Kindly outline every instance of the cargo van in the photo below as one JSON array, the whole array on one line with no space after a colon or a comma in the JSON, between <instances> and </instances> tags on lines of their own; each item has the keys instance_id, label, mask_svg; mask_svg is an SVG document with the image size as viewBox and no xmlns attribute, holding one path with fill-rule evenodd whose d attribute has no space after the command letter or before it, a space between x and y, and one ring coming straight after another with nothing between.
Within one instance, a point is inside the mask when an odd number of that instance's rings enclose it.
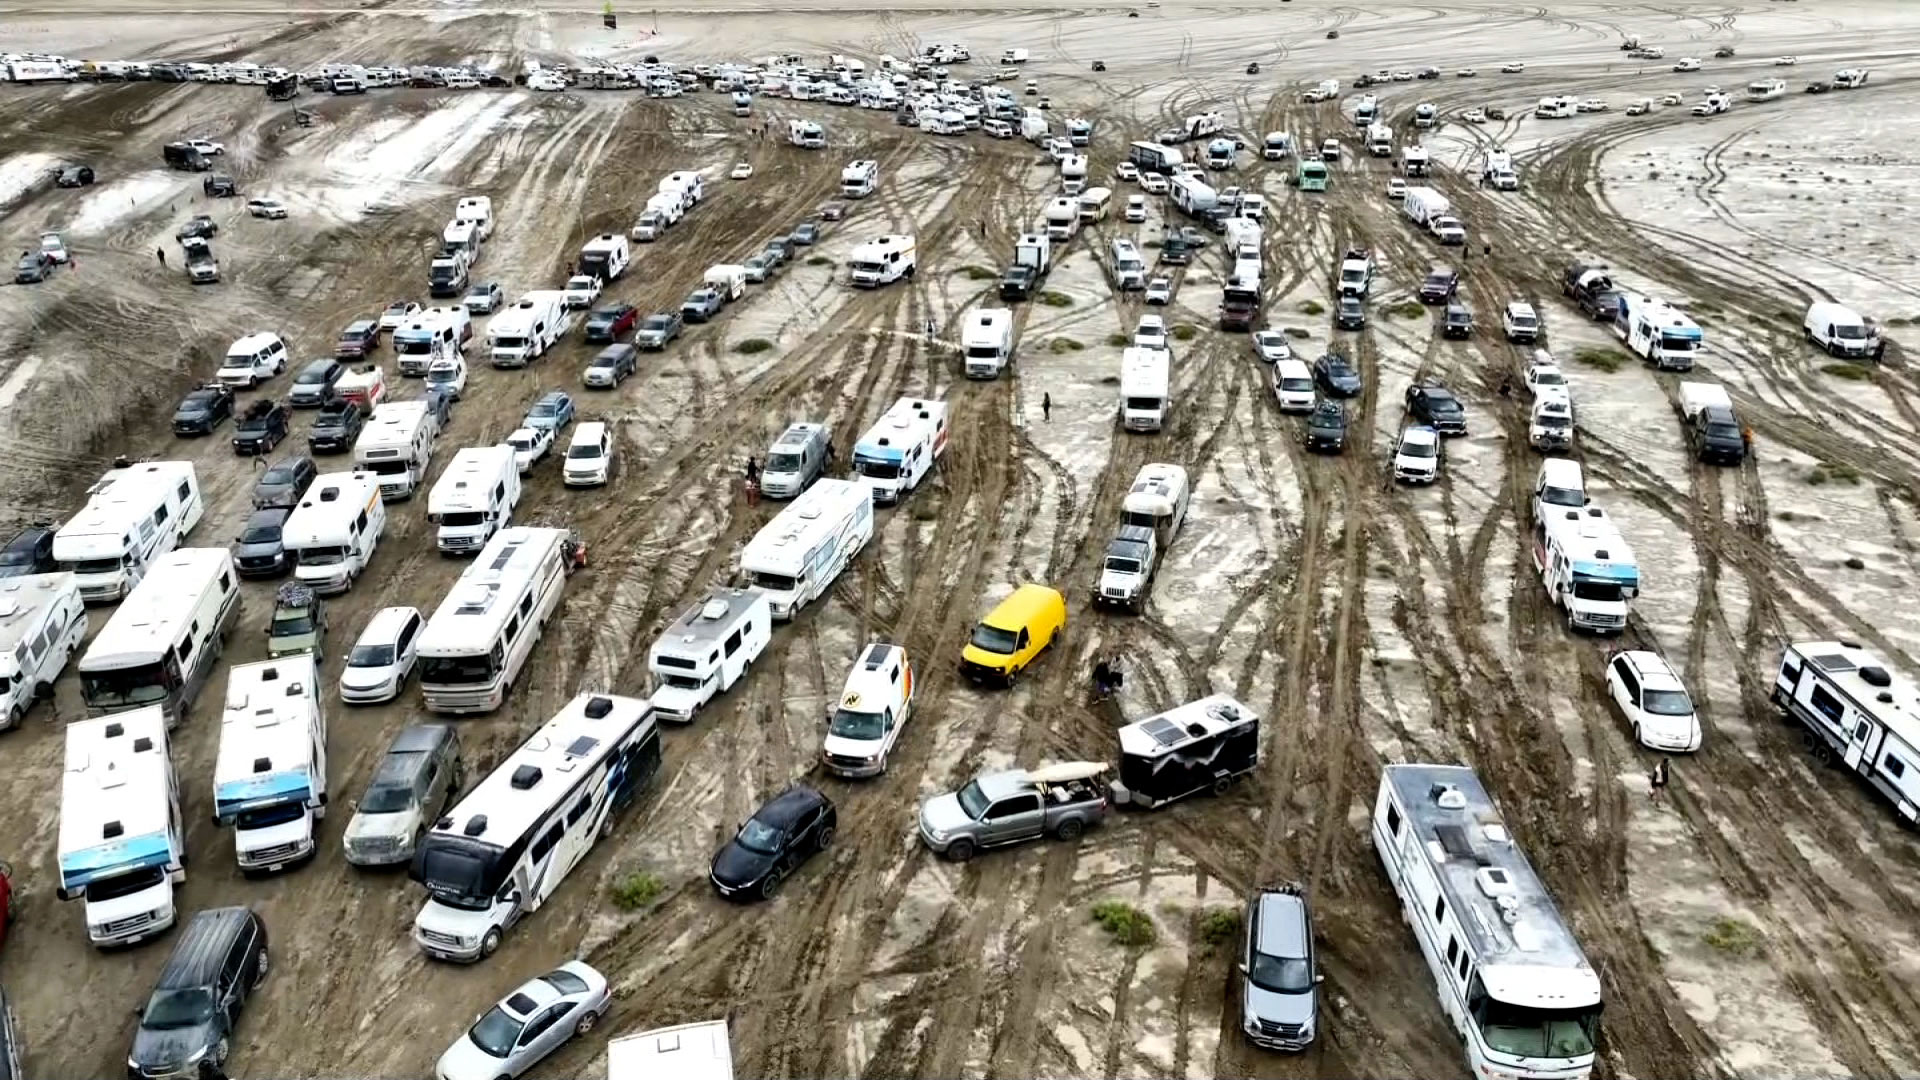
<instances>
[{"instance_id":1,"label":"cargo van","mask_svg":"<svg viewBox=\"0 0 1920 1080\"><path fill-rule=\"evenodd\" d=\"M1064 596L1057 590L1038 584L1022 584L1001 602L976 626L963 650L960 666L961 673L974 682L996 681L1010 687L1022 672L1049 647L1064 629L1067 614Z\"/></svg>"},{"instance_id":2,"label":"cargo van","mask_svg":"<svg viewBox=\"0 0 1920 1080\"><path fill-rule=\"evenodd\" d=\"M1112 273L1115 286L1123 291L1143 290L1146 285L1146 266L1138 247L1131 239L1116 239L1112 245Z\"/></svg>"},{"instance_id":3,"label":"cargo van","mask_svg":"<svg viewBox=\"0 0 1920 1080\"><path fill-rule=\"evenodd\" d=\"M1851 309L1837 303L1817 302L1810 306L1803 320L1803 326L1807 340L1834 356L1861 358L1872 356L1879 341L1878 331L1870 322Z\"/></svg>"},{"instance_id":4,"label":"cargo van","mask_svg":"<svg viewBox=\"0 0 1920 1080\"><path fill-rule=\"evenodd\" d=\"M759 481L761 494L771 498L793 498L806 490L816 479L824 474L830 463L832 449L829 429L822 423L797 422L788 426L769 448Z\"/></svg>"}]
</instances>

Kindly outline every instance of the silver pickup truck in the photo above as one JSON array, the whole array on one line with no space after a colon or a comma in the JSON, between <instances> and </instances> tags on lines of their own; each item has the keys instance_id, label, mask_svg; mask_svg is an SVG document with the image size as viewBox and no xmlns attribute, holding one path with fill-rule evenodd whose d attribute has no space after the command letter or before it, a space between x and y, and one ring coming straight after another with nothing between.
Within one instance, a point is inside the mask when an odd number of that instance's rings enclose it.
<instances>
[{"instance_id":1,"label":"silver pickup truck","mask_svg":"<svg viewBox=\"0 0 1920 1080\"><path fill-rule=\"evenodd\" d=\"M935 852L955 861L966 861L980 848L1008 845L1052 835L1063 840L1076 840L1087 827L1101 823L1109 810L1108 789L1097 780L1109 767L1104 763L1070 762L1034 769L981 773L958 791L930 798L920 807L919 830L923 841Z\"/></svg>"}]
</instances>

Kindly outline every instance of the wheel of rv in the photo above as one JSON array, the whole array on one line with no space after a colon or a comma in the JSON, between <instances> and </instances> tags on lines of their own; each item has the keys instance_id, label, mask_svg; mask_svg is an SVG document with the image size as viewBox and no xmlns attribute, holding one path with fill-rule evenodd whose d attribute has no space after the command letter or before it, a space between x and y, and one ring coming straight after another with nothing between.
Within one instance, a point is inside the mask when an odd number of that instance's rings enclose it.
<instances>
[{"instance_id":1,"label":"wheel of rv","mask_svg":"<svg viewBox=\"0 0 1920 1080\"><path fill-rule=\"evenodd\" d=\"M1226 795L1233 785L1234 778L1230 776L1220 776L1215 778L1211 788L1212 795L1219 797Z\"/></svg>"}]
</instances>

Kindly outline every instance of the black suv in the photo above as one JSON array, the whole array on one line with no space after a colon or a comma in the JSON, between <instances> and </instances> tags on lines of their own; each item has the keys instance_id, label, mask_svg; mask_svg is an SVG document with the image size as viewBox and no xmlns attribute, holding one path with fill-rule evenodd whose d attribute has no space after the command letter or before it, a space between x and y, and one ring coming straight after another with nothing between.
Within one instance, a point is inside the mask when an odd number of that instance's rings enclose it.
<instances>
[{"instance_id":1,"label":"black suv","mask_svg":"<svg viewBox=\"0 0 1920 1080\"><path fill-rule=\"evenodd\" d=\"M362 318L350 323L340 334L336 342L335 355L339 359L363 358L380 348L382 331L378 319Z\"/></svg>"},{"instance_id":2,"label":"black suv","mask_svg":"<svg viewBox=\"0 0 1920 1080\"><path fill-rule=\"evenodd\" d=\"M1408 387L1406 393L1406 409L1415 421L1431 426L1442 436L1463 436L1467 434L1467 424L1464 406L1444 386L1428 383Z\"/></svg>"},{"instance_id":3,"label":"black suv","mask_svg":"<svg viewBox=\"0 0 1920 1080\"><path fill-rule=\"evenodd\" d=\"M237 184L232 177L224 174L214 174L203 179L203 194L209 197L235 197L239 192Z\"/></svg>"},{"instance_id":4,"label":"black suv","mask_svg":"<svg viewBox=\"0 0 1920 1080\"><path fill-rule=\"evenodd\" d=\"M129 1078L153 1076L223 1076L233 1040L233 1026L246 1002L268 974L268 937L262 918L246 907L226 907L199 911L182 929L141 1014L126 1063Z\"/></svg>"},{"instance_id":5,"label":"black suv","mask_svg":"<svg viewBox=\"0 0 1920 1080\"><path fill-rule=\"evenodd\" d=\"M63 168L59 173L57 179L57 186L64 188L71 188L89 186L95 183L95 172L90 166L82 165L70 165Z\"/></svg>"},{"instance_id":6,"label":"black suv","mask_svg":"<svg viewBox=\"0 0 1920 1080\"><path fill-rule=\"evenodd\" d=\"M1186 265L1192 262L1191 248L1187 241L1178 237L1170 236L1163 242L1158 258L1159 262L1171 265Z\"/></svg>"},{"instance_id":7,"label":"black suv","mask_svg":"<svg viewBox=\"0 0 1920 1080\"><path fill-rule=\"evenodd\" d=\"M292 405L296 407L321 407L333 399L337 382L347 373L347 367L335 358L323 358L311 361L295 376L289 396Z\"/></svg>"},{"instance_id":8,"label":"black suv","mask_svg":"<svg viewBox=\"0 0 1920 1080\"><path fill-rule=\"evenodd\" d=\"M269 454L288 434L290 411L284 404L268 400L256 400L249 406L237 425L232 441L235 453L244 457Z\"/></svg>"},{"instance_id":9,"label":"black suv","mask_svg":"<svg viewBox=\"0 0 1920 1080\"><path fill-rule=\"evenodd\" d=\"M343 453L351 449L364 426L365 412L359 402L342 399L336 399L323 406L315 419L309 435L309 447L314 454Z\"/></svg>"},{"instance_id":10,"label":"black suv","mask_svg":"<svg viewBox=\"0 0 1920 1080\"><path fill-rule=\"evenodd\" d=\"M235 402L235 390L222 384L212 383L190 391L177 407L172 423L174 433L179 436L210 435L218 424L232 416Z\"/></svg>"},{"instance_id":11,"label":"black suv","mask_svg":"<svg viewBox=\"0 0 1920 1080\"><path fill-rule=\"evenodd\" d=\"M1445 339L1461 339L1470 337L1473 333L1474 323L1472 312L1466 305L1456 300L1446 305L1442 323L1442 334Z\"/></svg>"},{"instance_id":12,"label":"black suv","mask_svg":"<svg viewBox=\"0 0 1920 1080\"><path fill-rule=\"evenodd\" d=\"M1325 394L1335 397L1355 397L1362 393L1364 385L1362 377L1345 355L1329 352L1319 357L1313 364L1313 374L1315 382Z\"/></svg>"},{"instance_id":13,"label":"black suv","mask_svg":"<svg viewBox=\"0 0 1920 1080\"><path fill-rule=\"evenodd\" d=\"M234 559L241 577L276 577L290 568L291 563L283 546L283 526L292 511L285 507L270 507L253 511L234 547Z\"/></svg>"},{"instance_id":14,"label":"black suv","mask_svg":"<svg viewBox=\"0 0 1920 1080\"><path fill-rule=\"evenodd\" d=\"M1458 287L1458 273L1450 268L1435 268L1425 277L1419 289L1419 295L1421 302L1429 304L1438 304L1450 299L1456 294Z\"/></svg>"},{"instance_id":15,"label":"black suv","mask_svg":"<svg viewBox=\"0 0 1920 1080\"><path fill-rule=\"evenodd\" d=\"M177 231L176 239L182 241L195 238L206 239L216 236L219 232L217 223L209 215L196 215Z\"/></svg>"},{"instance_id":16,"label":"black suv","mask_svg":"<svg viewBox=\"0 0 1920 1080\"><path fill-rule=\"evenodd\" d=\"M1317 403L1313 411L1307 418L1302 438L1304 447L1309 451L1339 453L1343 451L1348 428L1348 422L1344 408L1336 401L1324 399Z\"/></svg>"},{"instance_id":17,"label":"black suv","mask_svg":"<svg viewBox=\"0 0 1920 1080\"><path fill-rule=\"evenodd\" d=\"M1364 302L1358 296L1347 295L1338 297L1334 321L1336 328L1343 330L1362 330L1366 323L1366 314Z\"/></svg>"},{"instance_id":18,"label":"black suv","mask_svg":"<svg viewBox=\"0 0 1920 1080\"><path fill-rule=\"evenodd\" d=\"M49 524L35 524L18 533L0 549L0 578L5 578L52 572L58 568L52 554L54 530Z\"/></svg>"}]
</instances>

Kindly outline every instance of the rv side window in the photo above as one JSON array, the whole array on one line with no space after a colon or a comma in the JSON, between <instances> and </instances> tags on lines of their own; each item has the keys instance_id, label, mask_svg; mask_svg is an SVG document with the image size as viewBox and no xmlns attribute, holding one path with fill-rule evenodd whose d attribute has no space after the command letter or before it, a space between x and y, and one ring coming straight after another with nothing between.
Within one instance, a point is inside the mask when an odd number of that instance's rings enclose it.
<instances>
[{"instance_id":1,"label":"rv side window","mask_svg":"<svg viewBox=\"0 0 1920 1080\"><path fill-rule=\"evenodd\" d=\"M356 531L363 531L367 524L367 513L363 510L358 516L355 522L354 527Z\"/></svg>"},{"instance_id":2,"label":"rv side window","mask_svg":"<svg viewBox=\"0 0 1920 1080\"><path fill-rule=\"evenodd\" d=\"M1388 802L1386 820L1389 831L1397 838L1400 833L1403 819L1395 804Z\"/></svg>"},{"instance_id":3,"label":"rv side window","mask_svg":"<svg viewBox=\"0 0 1920 1080\"><path fill-rule=\"evenodd\" d=\"M518 636L517 635L521 622L520 616L517 613L510 621L507 626L505 632L506 639L511 640Z\"/></svg>"},{"instance_id":4,"label":"rv side window","mask_svg":"<svg viewBox=\"0 0 1920 1080\"><path fill-rule=\"evenodd\" d=\"M62 629L56 624L50 621L46 625L39 639L39 651L43 652L51 646Z\"/></svg>"},{"instance_id":5,"label":"rv side window","mask_svg":"<svg viewBox=\"0 0 1920 1080\"><path fill-rule=\"evenodd\" d=\"M190 484L186 481L182 481L177 490L178 496L183 502L189 498L190 494Z\"/></svg>"},{"instance_id":6,"label":"rv side window","mask_svg":"<svg viewBox=\"0 0 1920 1080\"><path fill-rule=\"evenodd\" d=\"M1463 951L1458 960L1456 971L1463 983L1467 980L1469 967L1470 963L1469 956Z\"/></svg>"},{"instance_id":7,"label":"rv side window","mask_svg":"<svg viewBox=\"0 0 1920 1080\"><path fill-rule=\"evenodd\" d=\"M169 519L169 513L167 508L164 504L157 508L153 516L153 521L156 526L163 524Z\"/></svg>"},{"instance_id":8,"label":"rv side window","mask_svg":"<svg viewBox=\"0 0 1920 1080\"><path fill-rule=\"evenodd\" d=\"M1843 704L1822 686L1815 686L1810 693L1810 704L1833 724L1842 725L1844 721L1845 709Z\"/></svg>"},{"instance_id":9,"label":"rv side window","mask_svg":"<svg viewBox=\"0 0 1920 1080\"><path fill-rule=\"evenodd\" d=\"M178 658L183 663L191 657L193 649L192 639L189 637L182 640L176 647L175 651Z\"/></svg>"},{"instance_id":10,"label":"rv side window","mask_svg":"<svg viewBox=\"0 0 1920 1080\"><path fill-rule=\"evenodd\" d=\"M576 823L587 811L592 803L589 799L582 797L569 811L566 817L566 824L570 827Z\"/></svg>"},{"instance_id":11,"label":"rv side window","mask_svg":"<svg viewBox=\"0 0 1920 1080\"><path fill-rule=\"evenodd\" d=\"M739 649L742 641L742 636L740 631L736 630L727 638L724 644L724 650L726 655L730 657L736 653Z\"/></svg>"},{"instance_id":12,"label":"rv side window","mask_svg":"<svg viewBox=\"0 0 1920 1080\"><path fill-rule=\"evenodd\" d=\"M1434 915L1436 923L1444 923L1446 906L1444 897L1437 897L1434 908Z\"/></svg>"},{"instance_id":13,"label":"rv side window","mask_svg":"<svg viewBox=\"0 0 1920 1080\"><path fill-rule=\"evenodd\" d=\"M1459 959L1460 955L1457 939L1450 934L1447 949L1447 959L1450 966Z\"/></svg>"},{"instance_id":14,"label":"rv side window","mask_svg":"<svg viewBox=\"0 0 1920 1080\"><path fill-rule=\"evenodd\" d=\"M519 614L523 616L529 615L533 606L534 598L532 592L528 592L523 598L519 606Z\"/></svg>"},{"instance_id":15,"label":"rv side window","mask_svg":"<svg viewBox=\"0 0 1920 1080\"><path fill-rule=\"evenodd\" d=\"M563 835L563 825L555 824L550 830L538 838L531 847L531 856L536 862L545 858L557 844Z\"/></svg>"},{"instance_id":16,"label":"rv side window","mask_svg":"<svg viewBox=\"0 0 1920 1080\"><path fill-rule=\"evenodd\" d=\"M1789 662L1783 666L1781 675L1790 685L1797 686L1801 673L1801 667L1796 663Z\"/></svg>"},{"instance_id":17,"label":"rv side window","mask_svg":"<svg viewBox=\"0 0 1920 1080\"><path fill-rule=\"evenodd\" d=\"M224 572L219 579L219 585L223 594L231 591L232 585L230 573Z\"/></svg>"},{"instance_id":18,"label":"rv side window","mask_svg":"<svg viewBox=\"0 0 1920 1080\"><path fill-rule=\"evenodd\" d=\"M1883 766L1888 775L1896 779L1903 777L1905 765L1903 761L1891 753L1887 753L1883 758Z\"/></svg>"},{"instance_id":19,"label":"rv side window","mask_svg":"<svg viewBox=\"0 0 1920 1080\"><path fill-rule=\"evenodd\" d=\"M1870 724L1865 720L1861 720L1854 730L1852 737L1854 741L1864 741L1867 737Z\"/></svg>"}]
</instances>

